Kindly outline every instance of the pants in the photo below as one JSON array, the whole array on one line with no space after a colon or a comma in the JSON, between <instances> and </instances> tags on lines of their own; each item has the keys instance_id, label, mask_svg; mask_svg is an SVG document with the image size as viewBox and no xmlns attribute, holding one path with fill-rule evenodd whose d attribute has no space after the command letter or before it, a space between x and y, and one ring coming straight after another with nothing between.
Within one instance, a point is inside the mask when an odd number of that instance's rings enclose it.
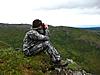
<instances>
[{"instance_id":1,"label":"pants","mask_svg":"<svg viewBox=\"0 0 100 75\"><path fill-rule=\"evenodd\" d=\"M30 56L30 55L34 55L42 51L46 50L47 54L48 53L54 63L55 62L62 60L61 59L60 55L57 51L51 44L49 41L45 41L45 42L39 44L35 46L30 49L25 51L25 53L24 51L25 55Z\"/></svg>"}]
</instances>

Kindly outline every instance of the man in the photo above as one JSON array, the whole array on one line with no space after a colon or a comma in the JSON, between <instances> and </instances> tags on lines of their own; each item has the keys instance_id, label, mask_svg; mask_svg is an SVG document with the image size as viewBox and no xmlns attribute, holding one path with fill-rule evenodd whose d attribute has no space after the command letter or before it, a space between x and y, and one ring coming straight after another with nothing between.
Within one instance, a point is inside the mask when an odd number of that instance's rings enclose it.
<instances>
[{"instance_id":1,"label":"man","mask_svg":"<svg viewBox=\"0 0 100 75\"><path fill-rule=\"evenodd\" d=\"M23 46L23 51L26 56L36 55L38 53L45 50L46 52L47 50L47 52L50 56L52 60L52 62L58 64L56 63L60 63L61 58L59 53L57 51L51 44L49 40L48 32L48 28L44 23L43 24L41 20L37 19L35 19L32 24L32 26L31 30L27 32L24 38L23 43L24 41Z\"/></svg>"}]
</instances>

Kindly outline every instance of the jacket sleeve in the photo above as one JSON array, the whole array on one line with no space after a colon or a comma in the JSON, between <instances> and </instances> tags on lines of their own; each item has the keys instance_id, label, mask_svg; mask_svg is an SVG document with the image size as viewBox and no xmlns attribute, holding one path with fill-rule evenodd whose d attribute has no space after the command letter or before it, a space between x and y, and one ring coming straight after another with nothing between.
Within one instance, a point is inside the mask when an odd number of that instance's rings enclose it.
<instances>
[{"instance_id":1,"label":"jacket sleeve","mask_svg":"<svg viewBox=\"0 0 100 75\"><path fill-rule=\"evenodd\" d=\"M50 35L48 34L50 34L48 29L45 30L45 35L48 36Z\"/></svg>"},{"instance_id":2,"label":"jacket sleeve","mask_svg":"<svg viewBox=\"0 0 100 75\"><path fill-rule=\"evenodd\" d=\"M29 35L31 39L38 41L48 41L49 39L49 37L45 35L43 35L39 33L36 31L34 31L33 34L31 34Z\"/></svg>"}]
</instances>

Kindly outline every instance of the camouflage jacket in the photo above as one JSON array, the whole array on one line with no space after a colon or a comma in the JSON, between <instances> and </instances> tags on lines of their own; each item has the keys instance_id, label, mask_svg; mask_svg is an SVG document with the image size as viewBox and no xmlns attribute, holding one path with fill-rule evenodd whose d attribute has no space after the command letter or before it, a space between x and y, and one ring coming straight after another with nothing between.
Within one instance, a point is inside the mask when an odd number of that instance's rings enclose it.
<instances>
[{"instance_id":1,"label":"camouflage jacket","mask_svg":"<svg viewBox=\"0 0 100 75\"><path fill-rule=\"evenodd\" d=\"M35 28L37 29L32 29L26 33L26 34L23 40L23 51L28 50L32 47L39 44L40 43L44 41L48 41L49 40L48 33L48 29L46 29L46 34L44 36L43 32L44 34L43 30L39 29Z\"/></svg>"}]
</instances>

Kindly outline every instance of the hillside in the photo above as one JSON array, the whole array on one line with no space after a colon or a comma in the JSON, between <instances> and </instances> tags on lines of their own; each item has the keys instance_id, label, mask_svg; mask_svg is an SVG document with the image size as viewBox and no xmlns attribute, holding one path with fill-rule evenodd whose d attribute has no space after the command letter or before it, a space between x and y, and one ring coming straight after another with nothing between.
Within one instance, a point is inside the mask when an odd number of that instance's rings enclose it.
<instances>
[{"instance_id":1,"label":"hillside","mask_svg":"<svg viewBox=\"0 0 100 75\"><path fill-rule=\"evenodd\" d=\"M54 31L51 31L52 35L51 33L52 37L51 38L53 42L56 47L57 48L58 48L63 56L64 57L72 58L72 59L78 63L85 69L88 71L90 71L96 73L98 75L100 74L100 67L99 69L100 65L100 58L99 60L100 56L100 35L96 33L91 31L83 30L75 28L63 27L57 27L50 29ZM63 41L62 39L63 37Z\"/></svg>"},{"instance_id":2,"label":"hillside","mask_svg":"<svg viewBox=\"0 0 100 75\"><path fill-rule=\"evenodd\" d=\"M61 26L57 27L50 26L50 37L53 44L59 51L64 59L68 58L72 59L76 62L84 69L88 72L90 72L96 75L99 75L100 73L100 58L100 35L94 32L89 31L76 28L66 27ZM8 73L11 71L12 70L14 70L12 72L17 74L18 75L17 73L23 73L22 72L18 72L20 71L16 65L19 64L17 65L28 63L29 66L29 63L34 66L30 67L29 73L31 69L32 72L34 68L35 70L34 73L38 73L36 72L35 72L40 65L37 65L39 63L40 64L39 60L41 60L38 57L44 58L42 59L48 61L49 59L43 57L43 56L47 56L44 54L39 56L24 58L24 56L20 50L18 52L14 50L16 49L14 48L22 48L22 41L25 34L25 32L29 30L29 27L27 30L27 27L23 26L22 27L18 26L13 27L11 26L1 26L0 29L0 41L7 45L8 46L4 45L7 49L2 48L1 50L0 48L0 59L1 63L0 64L1 67L0 70L2 74L3 70ZM12 52L11 56L16 57L14 58L9 59L9 61L6 60L9 54L9 50L12 51L14 51L14 53ZM9 69L5 69L5 63L7 65ZM39 72L40 73L36 75L41 75L43 74L40 70ZM6 63L5 62L4 66L2 61L6 62L6 61L10 63ZM25 67L27 67L27 65L24 66L26 72L28 71ZM11 62L16 59L18 60L15 60L19 62ZM7 56L4 54L7 54L6 50L7 52L8 50L8 54ZM13 65L11 69L9 67L9 66ZM5 50L5 53L1 53L4 51L2 50ZM17 55L17 54L19 55L17 59ZM33 65L34 64L32 63L37 64L35 65ZM16 71L18 70L16 73L15 70L16 69ZM27 61L24 63L22 62ZM12 55L15 54L15 56ZM14 66L16 67L17 68L13 68L15 67ZM4 58L3 60L3 56ZM8 75L10 74L6 74ZM48 62L47 63L48 65ZM43 63L42 65L43 66ZM22 67L23 69L23 66ZM39 67L38 69L39 70Z\"/></svg>"}]
</instances>

